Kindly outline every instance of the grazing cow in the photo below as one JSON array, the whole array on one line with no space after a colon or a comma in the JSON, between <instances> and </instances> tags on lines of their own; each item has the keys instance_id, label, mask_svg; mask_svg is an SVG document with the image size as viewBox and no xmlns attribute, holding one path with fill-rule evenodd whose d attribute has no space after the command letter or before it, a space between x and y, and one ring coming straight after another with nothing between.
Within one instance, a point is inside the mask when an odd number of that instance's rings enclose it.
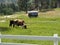
<instances>
[{"instance_id":1,"label":"grazing cow","mask_svg":"<svg viewBox=\"0 0 60 45\"><path fill-rule=\"evenodd\" d=\"M24 20L20 20L16 19L18 20L10 20L10 22L9 26L11 26L15 27L15 25L18 26L23 26L21 27L26 29L27 27L25 24Z\"/></svg>"}]
</instances>

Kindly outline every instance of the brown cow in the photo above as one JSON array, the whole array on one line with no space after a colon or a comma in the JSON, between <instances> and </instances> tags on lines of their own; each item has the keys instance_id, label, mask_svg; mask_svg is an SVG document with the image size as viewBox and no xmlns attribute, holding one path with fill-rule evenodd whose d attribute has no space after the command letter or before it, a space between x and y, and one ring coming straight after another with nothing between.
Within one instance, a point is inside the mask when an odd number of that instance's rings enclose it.
<instances>
[{"instance_id":1,"label":"brown cow","mask_svg":"<svg viewBox=\"0 0 60 45\"><path fill-rule=\"evenodd\" d=\"M24 20L21 20L17 19L15 20L10 20L10 22L9 26L11 26L15 27L15 25L18 26L23 26L21 27L26 29L27 27L25 24Z\"/></svg>"}]
</instances>

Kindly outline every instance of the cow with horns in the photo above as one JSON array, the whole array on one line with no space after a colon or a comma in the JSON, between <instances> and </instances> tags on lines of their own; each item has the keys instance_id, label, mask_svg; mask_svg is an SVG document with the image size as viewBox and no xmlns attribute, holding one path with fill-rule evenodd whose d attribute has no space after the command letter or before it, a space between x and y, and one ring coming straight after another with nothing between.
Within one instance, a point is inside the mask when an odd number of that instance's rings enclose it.
<instances>
[{"instance_id":1,"label":"cow with horns","mask_svg":"<svg viewBox=\"0 0 60 45\"><path fill-rule=\"evenodd\" d=\"M27 27L24 21L25 20L16 19L14 20L10 20L10 22L9 26L11 26L15 27L15 25L18 26L23 26L21 27L26 29Z\"/></svg>"}]
</instances>

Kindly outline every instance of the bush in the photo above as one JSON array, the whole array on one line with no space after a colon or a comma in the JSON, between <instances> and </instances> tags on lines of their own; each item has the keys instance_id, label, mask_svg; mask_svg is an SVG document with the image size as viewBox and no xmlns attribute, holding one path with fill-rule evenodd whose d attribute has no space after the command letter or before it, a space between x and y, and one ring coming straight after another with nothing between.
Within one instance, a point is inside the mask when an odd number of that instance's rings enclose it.
<instances>
[{"instance_id":1,"label":"bush","mask_svg":"<svg viewBox=\"0 0 60 45\"><path fill-rule=\"evenodd\" d=\"M3 8L2 13L5 15L12 15L13 13L13 9L11 8Z\"/></svg>"}]
</instances>

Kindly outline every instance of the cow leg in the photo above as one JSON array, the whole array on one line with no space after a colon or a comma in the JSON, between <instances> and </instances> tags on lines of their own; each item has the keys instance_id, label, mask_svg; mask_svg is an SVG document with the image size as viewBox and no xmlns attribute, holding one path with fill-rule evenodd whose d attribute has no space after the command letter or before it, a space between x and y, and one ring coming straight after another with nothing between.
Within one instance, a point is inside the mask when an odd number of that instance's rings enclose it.
<instances>
[{"instance_id":1,"label":"cow leg","mask_svg":"<svg viewBox=\"0 0 60 45\"><path fill-rule=\"evenodd\" d=\"M16 24L17 26L17 21L15 21L13 22L13 26L14 28Z\"/></svg>"},{"instance_id":2,"label":"cow leg","mask_svg":"<svg viewBox=\"0 0 60 45\"><path fill-rule=\"evenodd\" d=\"M11 22L9 25L10 26L12 26Z\"/></svg>"},{"instance_id":3,"label":"cow leg","mask_svg":"<svg viewBox=\"0 0 60 45\"><path fill-rule=\"evenodd\" d=\"M14 21L13 27L15 27L15 23Z\"/></svg>"},{"instance_id":4,"label":"cow leg","mask_svg":"<svg viewBox=\"0 0 60 45\"><path fill-rule=\"evenodd\" d=\"M12 26L13 24L13 20L10 20L10 22L9 26Z\"/></svg>"},{"instance_id":5,"label":"cow leg","mask_svg":"<svg viewBox=\"0 0 60 45\"><path fill-rule=\"evenodd\" d=\"M14 27L15 27L14 23L13 26Z\"/></svg>"},{"instance_id":6,"label":"cow leg","mask_svg":"<svg viewBox=\"0 0 60 45\"><path fill-rule=\"evenodd\" d=\"M10 23L9 26L12 26L12 23Z\"/></svg>"}]
</instances>

